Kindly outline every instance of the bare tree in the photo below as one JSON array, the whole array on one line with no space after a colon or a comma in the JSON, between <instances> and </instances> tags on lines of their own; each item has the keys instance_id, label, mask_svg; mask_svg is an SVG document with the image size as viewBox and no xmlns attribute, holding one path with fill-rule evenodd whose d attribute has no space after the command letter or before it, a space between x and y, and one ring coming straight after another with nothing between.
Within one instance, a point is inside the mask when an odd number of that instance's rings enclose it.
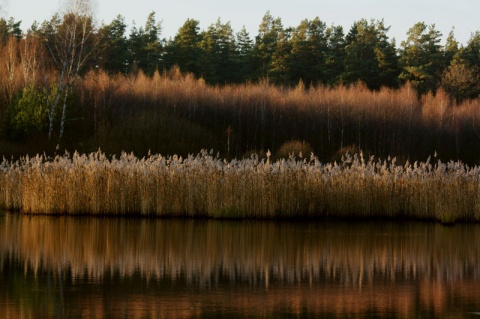
<instances>
[{"instance_id":1,"label":"bare tree","mask_svg":"<svg viewBox=\"0 0 480 319\"><path fill-rule=\"evenodd\" d=\"M40 42L38 38L30 34L26 34L23 40L19 43L20 59L23 72L24 80L24 85L27 86L32 83L37 84L38 80L40 65L39 57L41 56L42 47Z\"/></svg>"},{"instance_id":2,"label":"bare tree","mask_svg":"<svg viewBox=\"0 0 480 319\"><path fill-rule=\"evenodd\" d=\"M64 134L65 124L67 117L67 105L69 95L83 67L93 51L93 35L94 31L93 20L93 6L91 0L65 0L63 12L63 20L55 26L55 32L52 39L46 41L49 50L54 64L58 72L58 77L50 91L56 92L51 99L47 93L47 99L49 106L48 116L49 120L49 139L53 135L58 112L60 112L59 137L62 138Z\"/></svg>"},{"instance_id":3,"label":"bare tree","mask_svg":"<svg viewBox=\"0 0 480 319\"><path fill-rule=\"evenodd\" d=\"M0 50L0 126L0 136L4 135L7 121L7 111L13 100L17 89L18 89L18 73L19 61L17 53L18 47L18 42L15 38L11 37Z\"/></svg>"}]
</instances>

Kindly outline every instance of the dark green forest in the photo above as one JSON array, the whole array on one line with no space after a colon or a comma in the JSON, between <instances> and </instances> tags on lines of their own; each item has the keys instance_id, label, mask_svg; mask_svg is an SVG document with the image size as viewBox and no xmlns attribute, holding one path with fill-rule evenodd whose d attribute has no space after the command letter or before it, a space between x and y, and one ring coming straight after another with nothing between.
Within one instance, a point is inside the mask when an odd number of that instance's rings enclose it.
<instances>
[{"instance_id":1,"label":"dark green forest","mask_svg":"<svg viewBox=\"0 0 480 319\"><path fill-rule=\"evenodd\" d=\"M480 31L473 30L469 41L463 45L457 41L453 31L445 37L434 26L419 22L412 26L399 44L388 37L389 27L384 20L355 20L348 31L341 26L328 25L319 18L301 20L298 26L285 27L280 19L267 12L260 22L257 35L250 35L245 28L236 32L229 23L220 19L202 31L198 20L187 19L173 38L162 38L162 27L153 11L142 26L128 26L124 17L119 15L111 23L95 26L90 15L72 12L33 25L24 31L20 21L13 18L0 20L0 154L7 156L53 150L58 143L63 148L88 151L101 148L114 153L124 150L144 154L148 151L174 153L198 152L200 148L213 148L228 157L240 157L251 152L280 151L285 144L314 151L328 161L343 149L362 150L368 154L380 156L399 156L406 159L423 159L437 151L442 157L476 163L480 153L480 128L477 122L480 88Z\"/></svg>"}]
</instances>

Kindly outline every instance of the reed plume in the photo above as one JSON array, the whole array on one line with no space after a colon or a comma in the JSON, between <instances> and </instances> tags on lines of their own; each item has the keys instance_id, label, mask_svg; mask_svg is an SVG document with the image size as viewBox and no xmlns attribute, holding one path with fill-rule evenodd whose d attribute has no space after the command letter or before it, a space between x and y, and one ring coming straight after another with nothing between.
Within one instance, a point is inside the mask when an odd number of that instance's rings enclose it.
<instances>
[{"instance_id":1,"label":"reed plume","mask_svg":"<svg viewBox=\"0 0 480 319\"><path fill-rule=\"evenodd\" d=\"M261 160L255 155L243 160L226 160L205 151L187 157L154 155L138 159L134 154L123 153L120 157L108 157L100 151L88 154L69 153L51 158L41 155L34 157L24 157L17 161L4 159L0 166L0 205L9 210L16 210L29 214L70 214L213 217L234 218L354 217L373 217L433 219L448 222L480 219L479 191L480 169L476 167L469 167L460 162L417 162L398 165L396 159L380 160L373 157L366 159L362 154L351 156L346 154L340 162L324 164L312 153L310 158L298 159L294 157L272 161L270 157Z\"/></svg>"}]
</instances>

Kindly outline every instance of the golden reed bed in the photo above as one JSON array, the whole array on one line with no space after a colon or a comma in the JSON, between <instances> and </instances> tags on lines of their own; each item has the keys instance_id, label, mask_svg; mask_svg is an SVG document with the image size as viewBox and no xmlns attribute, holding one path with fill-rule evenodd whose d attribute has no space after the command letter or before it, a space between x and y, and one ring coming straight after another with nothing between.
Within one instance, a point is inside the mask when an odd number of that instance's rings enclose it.
<instances>
[{"instance_id":1,"label":"golden reed bed","mask_svg":"<svg viewBox=\"0 0 480 319\"><path fill-rule=\"evenodd\" d=\"M136 215L245 218L344 217L402 217L440 220L447 223L461 220L480 221L479 189L480 169L476 167L468 167L460 162L443 163L439 161L398 165L395 160L364 159L362 155L346 156L341 163L323 164L312 154L309 159L293 158L271 162L269 158L260 160L255 155L248 159L227 161L202 150L198 155L186 157L153 155L140 159L131 154L124 153L118 158L109 158L100 151L90 154L67 154L50 159L40 155L32 158L26 157L16 161L3 160L0 166L0 207L32 214L49 214Z\"/></svg>"}]
</instances>

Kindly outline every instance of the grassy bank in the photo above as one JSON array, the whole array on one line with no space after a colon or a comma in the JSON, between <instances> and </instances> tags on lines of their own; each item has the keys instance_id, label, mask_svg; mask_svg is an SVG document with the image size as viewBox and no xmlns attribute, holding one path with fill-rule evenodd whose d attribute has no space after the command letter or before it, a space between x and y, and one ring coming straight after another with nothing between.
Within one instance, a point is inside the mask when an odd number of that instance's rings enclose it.
<instances>
[{"instance_id":1,"label":"grassy bank","mask_svg":"<svg viewBox=\"0 0 480 319\"><path fill-rule=\"evenodd\" d=\"M367 218L374 217L431 219L446 222L465 220L480 221L480 197L479 190L480 168L467 166L459 162L429 162L397 165L395 159L384 161L372 159L364 159L362 155L346 156L341 163L323 164L315 157L282 160L271 162L269 158L261 160L254 156L248 159L227 161L205 152L187 157L152 155L141 159L125 153L119 158L108 158L101 151L89 154L68 154L51 159L40 156L13 161L4 160L0 167L0 207L32 214L81 214L178 216L232 218L354 217Z\"/></svg>"}]
</instances>

